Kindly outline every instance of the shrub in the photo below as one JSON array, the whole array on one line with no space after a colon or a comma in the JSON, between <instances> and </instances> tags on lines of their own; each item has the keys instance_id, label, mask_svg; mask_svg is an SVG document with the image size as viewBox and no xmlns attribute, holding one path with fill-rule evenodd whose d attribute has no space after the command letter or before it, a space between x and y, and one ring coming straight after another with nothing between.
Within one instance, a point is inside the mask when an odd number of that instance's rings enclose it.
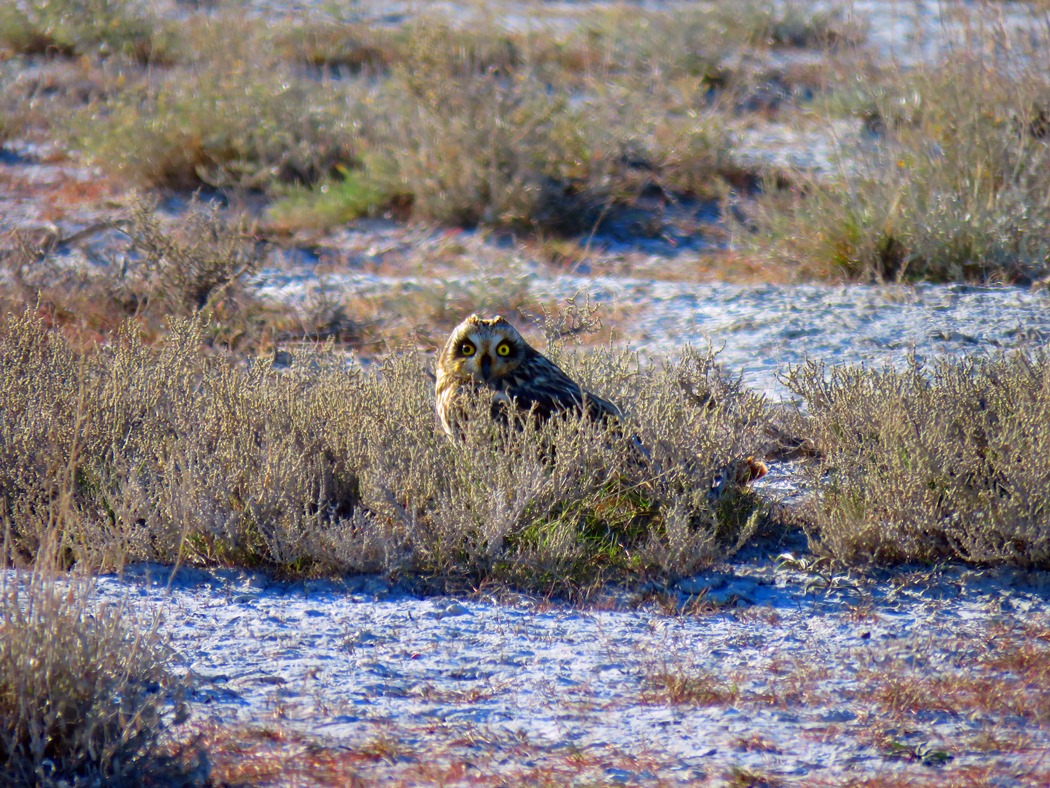
<instances>
[{"instance_id":1,"label":"shrub","mask_svg":"<svg viewBox=\"0 0 1050 788\"><path fill-rule=\"evenodd\" d=\"M421 360L411 355L390 358L377 373L365 373L334 353L302 354L287 371L261 361L244 366L202 348L203 322L172 319L170 336L156 348L142 344L130 326L114 344L82 358L31 314L6 320L0 407L6 415L0 432L1 486L12 522L11 548L30 556L50 528L52 504L61 499L70 511L69 559L104 565L145 558L264 567L292 575L355 571L404 571L445 584L495 579L529 588L572 594L610 576L684 573L739 548L756 528L761 508L749 491L713 497L711 487L722 467L760 447L764 401L721 379L710 356L689 352L683 361L645 375L631 357L597 353L585 360L564 356L568 369L637 416L627 424L653 454L649 463L616 428L581 424L572 419L502 431L488 420L484 401L464 442L449 442L435 427L432 387Z\"/></svg>"},{"instance_id":2,"label":"shrub","mask_svg":"<svg viewBox=\"0 0 1050 788\"><path fill-rule=\"evenodd\" d=\"M310 83L285 64L268 56L262 41L248 28L221 18L197 33L198 46L207 48L212 55L197 66L179 66L159 72L144 82L132 83L93 102L73 117L68 141L105 168L138 185L159 187L192 188L205 184L221 187L265 189L276 183L314 183L333 173L337 165L352 162L353 133L342 125L341 97L331 94L331 85ZM208 40L224 35L225 45ZM234 28L220 31L226 21Z\"/></svg>"},{"instance_id":3,"label":"shrub","mask_svg":"<svg viewBox=\"0 0 1050 788\"><path fill-rule=\"evenodd\" d=\"M803 276L837 277L863 280L1031 282L1050 273L1050 211L1044 198L1050 187L1050 145L1041 124L1050 94L1050 84L1043 75L1017 62L993 62L970 49L936 66L900 75L897 84L872 88L867 121L882 136L872 158L844 145L839 173L829 180L800 176L791 192L768 188L750 212L750 228L738 227L737 237Z\"/></svg>"},{"instance_id":4,"label":"shrub","mask_svg":"<svg viewBox=\"0 0 1050 788\"><path fill-rule=\"evenodd\" d=\"M654 77L669 81L681 74L698 77L708 86L724 86L732 77L725 64L743 48L825 46L843 41L855 43L863 36L857 24L846 22L839 11L813 8L810 4L791 2L775 5L757 1L693 8L678 6L670 11L615 7L595 10L581 18L579 25L564 46L566 66L574 59L595 75L632 75L636 77Z\"/></svg>"},{"instance_id":5,"label":"shrub","mask_svg":"<svg viewBox=\"0 0 1050 788\"><path fill-rule=\"evenodd\" d=\"M57 54L69 56L120 54L142 62L163 62L170 56L173 43L172 36L146 8L131 0L26 0L7 4L0 10L0 44L22 54Z\"/></svg>"},{"instance_id":6,"label":"shrub","mask_svg":"<svg viewBox=\"0 0 1050 788\"><path fill-rule=\"evenodd\" d=\"M276 221L324 226L393 206L414 216L464 226L483 224L572 235L592 230L614 205L631 205L641 196L655 189L678 196L712 197L723 192L722 177L735 169L730 156L731 142L720 107L711 107L704 90L694 82L667 88L641 87L648 77L609 84L589 80L571 88L548 83L542 76L544 66L518 54L504 65L481 69L474 59L483 53L448 51L445 39L434 33L436 42L417 33L418 50L394 67L375 95L360 105L361 149L358 166L310 192L293 194L272 210Z\"/></svg>"},{"instance_id":7,"label":"shrub","mask_svg":"<svg viewBox=\"0 0 1050 788\"><path fill-rule=\"evenodd\" d=\"M319 22L307 20L290 27L278 27L272 34L272 45L283 58L317 68L324 68L364 75L379 75L385 73L401 55L400 41L406 37L397 30L369 24L326 21Z\"/></svg>"},{"instance_id":8,"label":"shrub","mask_svg":"<svg viewBox=\"0 0 1050 788\"><path fill-rule=\"evenodd\" d=\"M549 30L518 34L487 23L467 31L429 18L381 35L386 54L377 87L356 105L354 125L360 129L360 153L355 164L317 186L287 194L271 211L277 225L325 227L392 207L399 214L459 225L483 224L572 235L592 230L614 205L629 205L655 189L677 196L717 196L723 192L722 177L734 171L723 109L711 104L707 86L690 77L652 80L669 56L654 40L648 55L637 51L645 25L611 13L595 38L557 35ZM606 46L606 36L614 54L582 51ZM662 42L673 49L686 44L677 37ZM616 54L622 46L633 58L621 62ZM348 29L348 46L354 47L359 35ZM662 21L664 34L677 29L660 15ZM591 65L568 66L578 56Z\"/></svg>"},{"instance_id":9,"label":"shrub","mask_svg":"<svg viewBox=\"0 0 1050 788\"><path fill-rule=\"evenodd\" d=\"M505 75L495 72L475 73L467 63L453 74L428 68L425 48L417 60L395 70L380 96L370 138L372 153L387 161L394 178L392 190L410 194L414 214L449 223L471 226L481 223L520 226L593 222L595 217L578 208L564 217L554 206L572 197L571 168L580 158L570 139L559 138L560 131L576 124L565 95L549 94L542 84L520 71Z\"/></svg>"},{"instance_id":10,"label":"shrub","mask_svg":"<svg viewBox=\"0 0 1050 788\"><path fill-rule=\"evenodd\" d=\"M746 492L725 501L711 500L712 481L720 468L757 444L762 401L730 387L703 403L689 399L689 392L722 384L708 356L688 352L684 361L652 376L643 375L631 357L597 353L585 359L562 358L571 374L637 414L629 425L652 453L652 462L643 462L629 439L615 428L583 424L572 418L505 432L487 420L488 402L478 403L477 416L461 442L450 442L434 432L431 388L405 359L390 362L379 378L363 378L365 384L402 393L394 401L405 410L387 423L373 418L355 436L369 460L362 469L362 498L371 515L405 533L416 559L414 569L423 574L477 581L488 577L549 591L576 592L592 583L629 573L643 576L685 573L739 548L755 530L759 506ZM364 399L380 402L389 398L378 392Z\"/></svg>"},{"instance_id":11,"label":"shrub","mask_svg":"<svg viewBox=\"0 0 1050 788\"><path fill-rule=\"evenodd\" d=\"M231 346L255 345L266 331L266 315L244 284L256 270L260 261L253 244L254 230L244 221L226 223L215 208L192 199L180 221L166 224L156 212L156 201L135 197L124 217L96 228L100 232L119 230L104 253L95 257L91 266L72 265L52 248L35 246L26 239L4 261L10 276L10 300L23 306L34 305L54 325L60 326L70 336L90 345L115 333L125 319L132 318L146 337L154 337L163 332L166 317L201 314L215 320L217 330L211 337Z\"/></svg>"},{"instance_id":12,"label":"shrub","mask_svg":"<svg viewBox=\"0 0 1050 788\"><path fill-rule=\"evenodd\" d=\"M44 559L32 572L5 570L0 583L0 781L11 785L128 784L148 776L158 780L170 766L160 752L161 737L177 719L169 690L176 686L168 670L170 657L153 630L135 619L124 603L102 606L93 599L91 581L51 574Z\"/></svg>"},{"instance_id":13,"label":"shrub","mask_svg":"<svg viewBox=\"0 0 1050 788\"><path fill-rule=\"evenodd\" d=\"M817 494L806 510L813 546L843 561L891 563L956 559L979 563L1004 563L1044 568L1050 565L1050 471L1038 459L1050 433L1050 358L1043 352L941 362L926 370L916 362L903 371L838 368L829 370L816 363L797 368L787 377L788 386L803 398L820 458L806 473Z\"/></svg>"}]
</instances>

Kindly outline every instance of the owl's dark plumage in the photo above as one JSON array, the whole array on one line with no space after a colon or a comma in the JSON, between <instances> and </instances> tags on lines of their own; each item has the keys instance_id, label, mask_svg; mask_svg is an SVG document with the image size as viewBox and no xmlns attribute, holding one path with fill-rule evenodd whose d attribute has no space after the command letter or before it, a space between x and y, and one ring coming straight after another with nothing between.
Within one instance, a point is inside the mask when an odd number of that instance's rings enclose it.
<instances>
[{"instance_id":1,"label":"owl's dark plumage","mask_svg":"<svg viewBox=\"0 0 1050 788\"><path fill-rule=\"evenodd\" d=\"M528 344L516 329L502 317L486 319L472 314L453 330L438 358L436 381L436 409L444 431L451 436L455 434L458 398L469 391L485 388L495 391L497 408L511 406L545 419L558 412L576 411L597 419L622 417L619 409L611 403L581 388L557 365Z\"/></svg>"}]
</instances>

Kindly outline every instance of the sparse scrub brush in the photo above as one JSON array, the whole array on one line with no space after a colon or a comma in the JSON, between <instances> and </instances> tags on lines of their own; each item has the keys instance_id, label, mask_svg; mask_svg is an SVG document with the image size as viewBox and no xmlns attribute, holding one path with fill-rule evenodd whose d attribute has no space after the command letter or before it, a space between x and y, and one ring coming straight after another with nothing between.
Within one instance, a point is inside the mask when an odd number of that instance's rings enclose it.
<instances>
[{"instance_id":1,"label":"sparse scrub brush","mask_svg":"<svg viewBox=\"0 0 1050 788\"><path fill-rule=\"evenodd\" d=\"M146 63L166 60L172 48L172 35L144 5L133 0L24 0L5 4L0 10L0 42L18 53L35 54L59 54L68 56L121 55Z\"/></svg>"},{"instance_id":2,"label":"sparse scrub brush","mask_svg":"<svg viewBox=\"0 0 1050 788\"><path fill-rule=\"evenodd\" d=\"M11 281L9 291L12 303L32 306L56 325L92 344L110 338L126 319L132 319L147 338L164 334L166 318L200 315L213 321L212 339L227 346L240 348L256 344L267 329L264 310L245 283L258 268L261 257L255 246L254 228L244 220L226 222L216 208L192 199L179 222L164 222L154 199L134 195L125 216L97 227L99 232L109 232L113 239L106 251L93 258L94 265L72 265L50 245L37 246L25 240L3 260Z\"/></svg>"},{"instance_id":3,"label":"sparse scrub brush","mask_svg":"<svg viewBox=\"0 0 1050 788\"><path fill-rule=\"evenodd\" d=\"M164 731L180 720L177 684L169 672L169 654L147 623L135 619L125 603L102 605L93 599L91 581L78 576L53 573L43 555L33 571L4 570L0 583L0 782L11 785L136 784L146 775L159 780L172 765L159 751Z\"/></svg>"},{"instance_id":4,"label":"sparse scrub brush","mask_svg":"<svg viewBox=\"0 0 1050 788\"><path fill-rule=\"evenodd\" d=\"M826 277L881 281L960 281L1028 283L1050 274L1050 174L1050 148L1043 123L1050 98L1050 81L1019 53L1000 62L967 48L935 66L902 74L899 83L872 86L866 124L877 136L877 146L871 154L852 147L844 150L837 174L819 179L800 175L789 192L771 185L750 210L748 226L738 225L737 238L805 277Z\"/></svg>"},{"instance_id":5,"label":"sparse scrub brush","mask_svg":"<svg viewBox=\"0 0 1050 788\"><path fill-rule=\"evenodd\" d=\"M115 343L82 357L30 312L3 322L6 375L0 391L6 417L0 435L5 503L11 524L11 551L30 556L53 526L57 506L68 529L65 560L105 566L145 558L268 568L286 575L365 571L404 571L446 583L501 580L525 587L573 594L608 576L685 573L739 548L755 529L762 508L752 493L740 492L726 502L710 494L716 475L725 464L759 449L765 401L722 379L710 356L688 352L682 362L644 373L632 357L605 353L562 359L581 380L617 398L633 415L629 426L653 452L650 464L615 429L568 419L504 430L479 418L462 443L450 442L436 427L431 380L421 359L411 355L390 358L377 373L365 373L331 350L298 356L290 369L276 369L263 360L244 365L206 348L203 319L170 320L170 333L156 346L145 345L130 324Z\"/></svg>"},{"instance_id":6,"label":"sparse scrub brush","mask_svg":"<svg viewBox=\"0 0 1050 788\"><path fill-rule=\"evenodd\" d=\"M814 546L844 561L859 563L935 562L948 559L1046 568L1050 563L1050 468L1041 458L1050 435L1050 360L1045 353L1020 353L937 363L926 369L915 362L905 371L823 367L814 363L791 371L787 383L803 399L820 456L806 473L815 495L806 510Z\"/></svg>"},{"instance_id":7,"label":"sparse scrub brush","mask_svg":"<svg viewBox=\"0 0 1050 788\"><path fill-rule=\"evenodd\" d=\"M196 67L178 65L109 93L76 112L68 126L68 142L107 170L138 186L169 188L195 188L203 184L221 188L268 189L277 184L309 184L321 180L353 159L353 131L342 124L345 97L331 93L331 84L314 85L285 64L269 56L265 42L254 32L228 18L213 23L214 50ZM235 34L223 26L240 28Z\"/></svg>"}]
</instances>

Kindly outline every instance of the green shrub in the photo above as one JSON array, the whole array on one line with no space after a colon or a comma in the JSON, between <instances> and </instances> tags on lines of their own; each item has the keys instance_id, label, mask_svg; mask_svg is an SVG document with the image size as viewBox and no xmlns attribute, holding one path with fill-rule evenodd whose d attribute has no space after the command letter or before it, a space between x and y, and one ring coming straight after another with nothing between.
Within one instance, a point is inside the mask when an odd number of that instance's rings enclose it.
<instances>
[{"instance_id":1,"label":"green shrub","mask_svg":"<svg viewBox=\"0 0 1050 788\"><path fill-rule=\"evenodd\" d=\"M271 206L268 213L276 227L323 229L344 224L361 217L374 214L397 201L398 197L388 161L380 161L377 166L386 168L386 172L377 172L375 166L366 162L363 167L352 170L342 166L336 168L337 175L311 187L293 187L285 191Z\"/></svg>"},{"instance_id":2,"label":"green shrub","mask_svg":"<svg viewBox=\"0 0 1050 788\"><path fill-rule=\"evenodd\" d=\"M891 563L956 559L979 563L1004 563L1043 568L1050 566L1050 473L1040 458L1050 434L1050 360L1045 353L1019 354L941 362L926 370L914 363L904 371L833 368L812 364L792 370L786 382L804 400L812 436L821 455L806 473L816 495L806 510L814 547L844 561Z\"/></svg>"}]
</instances>

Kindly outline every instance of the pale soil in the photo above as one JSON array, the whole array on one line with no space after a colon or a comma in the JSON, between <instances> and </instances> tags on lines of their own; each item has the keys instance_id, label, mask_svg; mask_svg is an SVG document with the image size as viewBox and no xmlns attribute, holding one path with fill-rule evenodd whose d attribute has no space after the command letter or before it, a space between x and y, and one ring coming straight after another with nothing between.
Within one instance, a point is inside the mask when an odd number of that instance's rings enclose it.
<instances>
[{"instance_id":1,"label":"pale soil","mask_svg":"<svg viewBox=\"0 0 1050 788\"><path fill-rule=\"evenodd\" d=\"M1050 631L1050 581L1045 574L952 569L875 579L839 574L822 576L779 567L756 549L751 557L680 582L670 595L689 612L674 617L637 603L637 592L610 593L606 609L579 609L534 599L416 598L375 578L352 578L342 583L274 583L251 573L184 571L170 584L164 567L137 567L123 582L104 576L98 586L104 600L130 594L135 610L162 616L161 630L195 679L191 726L214 722L300 731L310 739L341 750L385 753L358 763L353 772L365 778L430 783L443 773L457 784L533 781L553 774L561 784L631 784L719 782L742 770L790 785L836 784L877 776L891 783L1039 785L1050 779L1046 686L1018 686L1019 679L986 663L998 644ZM676 704L658 682L661 674L686 678L709 696ZM1023 700L968 699L966 687L991 677ZM1043 695L1042 719L1024 710L1026 694ZM1034 641L1044 660L1050 658L1050 642ZM958 695L933 687L959 685Z\"/></svg>"}]
</instances>

